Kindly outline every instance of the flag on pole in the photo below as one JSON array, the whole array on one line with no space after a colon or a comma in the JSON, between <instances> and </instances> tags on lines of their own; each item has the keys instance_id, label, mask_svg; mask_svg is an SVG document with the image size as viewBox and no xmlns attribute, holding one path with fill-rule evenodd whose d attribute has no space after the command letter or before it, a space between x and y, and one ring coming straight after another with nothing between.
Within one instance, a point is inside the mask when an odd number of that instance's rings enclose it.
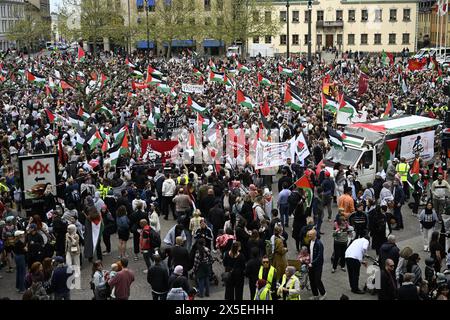
<instances>
[{"instance_id":1,"label":"flag on pole","mask_svg":"<svg viewBox=\"0 0 450 320\"><path fill-rule=\"evenodd\" d=\"M81 117L85 121L91 117L89 113L88 113L81 107L79 107L77 115Z\"/></svg>"},{"instance_id":2,"label":"flag on pole","mask_svg":"<svg viewBox=\"0 0 450 320\"><path fill-rule=\"evenodd\" d=\"M339 148L344 148L344 140L346 137L346 135L333 129L331 126L328 126L327 128L327 132L329 136L330 143L335 146Z\"/></svg>"},{"instance_id":3,"label":"flag on pole","mask_svg":"<svg viewBox=\"0 0 450 320\"><path fill-rule=\"evenodd\" d=\"M77 133L76 136L76 148L79 150L81 150L85 142L85 136L80 134L81 133Z\"/></svg>"},{"instance_id":4,"label":"flag on pole","mask_svg":"<svg viewBox=\"0 0 450 320\"><path fill-rule=\"evenodd\" d=\"M293 86L287 83L285 88L284 101L285 105L289 106L292 110L297 111L301 110L303 107L303 101L295 91Z\"/></svg>"},{"instance_id":5,"label":"flag on pole","mask_svg":"<svg viewBox=\"0 0 450 320\"><path fill-rule=\"evenodd\" d=\"M252 109L255 107L255 104L250 97L244 95L244 94L241 90L237 90L237 104L242 105L240 106L246 107Z\"/></svg>"},{"instance_id":6,"label":"flag on pole","mask_svg":"<svg viewBox=\"0 0 450 320\"><path fill-rule=\"evenodd\" d=\"M207 108L203 106L198 103L191 98L191 96L189 96L188 95L187 104L192 110L197 112L202 113L206 112Z\"/></svg>"},{"instance_id":7,"label":"flag on pole","mask_svg":"<svg viewBox=\"0 0 450 320\"><path fill-rule=\"evenodd\" d=\"M193 74L198 77L201 77L202 75L202 71L201 73L198 69L194 68L193 69Z\"/></svg>"},{"instance_id":8,"label":"flag on pole","mask_svg":"<svg viewBox=\"0 0 450 320\"><path fill-rule=\"evenodd\" d=\"M293 75L293 70L288 68L284 68L280 65L279 64L278 69L279 73L281 73L287 76L292 77Z\"/></svg>"},{"instance_id":9,"label":"flag on pole","mask_svg":"<svg viewBox=\"0 0 450 320\"><path fill-rule=\"evenodd\" d=\"M306 175L303 175L302 177L297 180L294 184L299 188L303 189L305 191L306 199L306 203L307 207L310 207L312 202L314 190L314 188L312 184Z\"/></svg>"},{"instance_id":10,"label":"flag on pole","mask_svg":"<svg viewBox=\"0 0 450 320\"><path fill-rule=\"evenodd\" d=\"M25 74L26 77L29 82L32 82L38 85L43 85L46 83L46 79L43 77L29 71L26 71Z\"/></svg>"},{"instance_id":11,"label":"flag on pole","mask_svg":"<svg viewBox=\"0 0 450 320\"><path fill-rule=\"evenodd\" d=\"M240 73L249 73L250 71L250 69L244 65L243 65L239 62L238 61L238 66L237 68Z\"/></svg>"},{"instance_id":12,"label":"flag on pole","mask_svg":"<svg viewBox=\"0 0 450 320\"><path fill-rule=\"evenodd\" d=\"M210 71L210 75L209 80L213 82L215 82L224 83L224 79L225 75L223 74L217 73L213 71Z\"/></svg>"},{"instance_id":13,"label":"flag on pole","mask_svg":"<svg viewBox=\"0 0 450 320\"><path fill-rule=\"evenodd\" d=\"M330 96L323 93L321 94L322 108L322 109L327 110L335 114L340 109L340 105Z\"/></svg>"},{"instance_id":14,"label":"flag on pole","mask_svg":"<svg viewBox=\"0 0 450 320\"><path fill-rule=\"evenodd\" d=\"M103 113L109 117L112 117L113 116L113 112L105 106L103 106L105 105L101 106L98 110Z\"/></svg>"},{"instance_id":15,"label":"flag on pole","mask_svg":"<svg viewBox=\"0 0 450 320\"><path fill-rule=\"evenodd\" d=\"M394 63L394 57L392 53L388 53L383 50L382 53L381 59L383 66L393 65Z\"/></svg>"},{"instance_id":16,"label":"flag on pole","mask_svg":"<svg viewBox=\"0 0 450 320\"><path fill-rule=\"evenodd\" d=\"M87 143L89 146L91 151L96 148L96 146L102 142L102 139L100 134L97 128L94 127L88 135L87 138Z\"/></svg>"},{"instance_id":17,"label":"flag on pole","mask_svg":"<svg viewBox=\"0 0 450 320\"><path fill-rule=\"evenodd\" d=\"M77 61L80 62L85 60L85 56L86 56L85 52L81 46L78 46L78 54Z\"/></svg>"},{"instance_id":18,"label":"flag on pole","mask_svg":"<svg viewBox=\"0 0 450 320\"><path fill-rule=\"evenodd\" d=\"M125 61L125 63L128 67L133 69L136 68L136 64L135 66L134 64L130 62L129 58L127 57Z\"/></svg>"},{"instance_id":19,"label":"flag on pole","mask_svg":"<svg viewBox=\"0 0 450 320\"><path fill-rule=\"evenodd\" d=\"M340 101L339 106L338 113L345 113L347 118L351 119L355 116L356 116L358 112L357 113L356 106L357 108L356 102L348 97L343 93L340 97Z\"/></svg>"},{"instance_id":20,"label":"flag on pole","mask_svg":"<svg viewBox=\"0 0 450 320\"><path fill-rule=\"evenodd\" d=\"M49 109L45 108L45 111L47 116L50 123L54 123L56 117L55 116Z\"/></svg>"},{"instance_id":21,"label":"flag on pole","mask_svg":"<svg viewBox=\"0 0 450 320\"><path fill-rule=\"evenodd\" d=\"M263 76L261 73L258 73L258 84L264 86L271 86L272 84L272 82L268 79L264 77Z\"/></svg>"},{"instance_id":22,"label":"flag on pole","mask_svg":"<svg viewBox=\"0 0 450 320\"><path fill-rule=\"evenodd\" d=\"M393 110L392 100L390 99L388 99L388 103L386 107L385 111L383 115L383 118L388 118L392 114Z\"/></svg>"}]
</instances>

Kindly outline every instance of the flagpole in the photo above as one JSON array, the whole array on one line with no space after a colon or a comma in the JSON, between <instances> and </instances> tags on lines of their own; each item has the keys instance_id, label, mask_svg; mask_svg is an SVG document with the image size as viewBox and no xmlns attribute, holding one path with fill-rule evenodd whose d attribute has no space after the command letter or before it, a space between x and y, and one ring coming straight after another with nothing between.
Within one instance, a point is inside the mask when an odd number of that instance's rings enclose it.
<instances>
[{"instance_id":1,"label":"flagpole","mask_svg":"<svg viewBox=\"0 0 450 320\"><path fill-rule=\"evenodd\" d=\"M437 48L439 48L440 30L440 9L441 3L440 5L441 0L438 0L437 3L437 23L436 21L437 29L437 33L436 44L435 44ZM440 55L440 51L439 49L439 53Z\"/></svg>"},{"instance_id":2,"label":"flagpole","mask_svg":"<svg viewBox=\"0 0 450 320\"><path fill-rule=\"evenodd\" d=\"M448 22L448 0L446 0L446 9L445 20L445 24L444 47L444 63L445 61L446 56L447 40Z\"/></svg>"}]
</instances>

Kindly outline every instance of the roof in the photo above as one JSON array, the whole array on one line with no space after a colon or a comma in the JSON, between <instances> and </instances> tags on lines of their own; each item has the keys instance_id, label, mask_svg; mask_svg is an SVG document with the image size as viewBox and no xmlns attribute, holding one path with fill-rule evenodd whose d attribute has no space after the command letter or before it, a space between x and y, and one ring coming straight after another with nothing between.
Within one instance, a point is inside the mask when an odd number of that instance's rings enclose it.
<instances>
[{"instance_id":1,"label":"roof","mask_svg":"<svg viewBox=\"0 0 450 320\"><path fill-rule=\"evenodd\" d=\"M392 118L386 120L382 119L361 123L357 123L349 125L345 128L345 133L347 133L366 138L367 143L375 144L381 141L386 136L393 135L416 130L433 127L441 124L442 121L426 117L413 115L406 115L398 117Z\"/></svg>"}]
</instances>

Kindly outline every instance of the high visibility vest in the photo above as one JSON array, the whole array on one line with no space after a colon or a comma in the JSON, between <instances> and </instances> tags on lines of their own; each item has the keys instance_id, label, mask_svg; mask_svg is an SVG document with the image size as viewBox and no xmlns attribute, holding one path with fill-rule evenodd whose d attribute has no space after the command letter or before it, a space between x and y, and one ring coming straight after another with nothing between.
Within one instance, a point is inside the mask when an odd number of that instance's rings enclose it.
<instances>
[{"instance_id":1,"label":"high visibility vest","mask_svg":"<svg viewBox=\"0 0 450 320\"><path fill-rule=\"evenodd\" d=\"M270 286L266 285L261 289L258 290L255 294L254 300L272 300L270 289Z\"/></svg>"},{"instance_id":2,"label":"high visibility vest","mask_svg":"<svg viewBox=\"0 0 450 320\"><path fill-rule=\"evenodd\" d=\"M183 175L184 181L185 179L185 181L186 186L189 182L189 179L187 175ZM181 183L181 180L182 176L180 176L177 178L177 182L180 186Z\"/></svg>"},{"instance_id":3,"label":"high visibility vest","mask_svg":"<svg viewBox=\"0 0 450 320\"><path fill-rule=\"evenodd\" d=\"M3 192L5 191L8 192L10 191L9 187L5 184L0 182L0 191Z\"/></svg>"},{"instance_id":4,"label":"high visibility vest","mask_svg":"<svg viewBox=\"0 0 450 320\"><path fill-rule=\"evenodd\" d=\"M396 171L400 174L402 182L404 181L405 182L407 181L407 177L409 169L409 165L406 163L399 163L396 168Z\"/></svg>"},{"instance_id":5,"label":"high visibility vest","mask_svg":"<svg viewBox=\"0 0 450 320\"><path fill-rule=\"evenodd\" d=\"M271 288L271 287L273 280L275 270L276 269L272 266L271 265L268 274L267 279L266 279L268 287ZM263 279L263 271L264 269L262 265L259 270L258 279Z\"/></svg>"},{"instance_id":6,"label":"high visibility vest","mask_svg":"<svg viewBox=\"0 0 450 320\"><path fill-rule=\"evenodd\" d=\"M294 294L292 295L288 295L287 300L301 300L300 298L300 294ZM294 289L295 283L300 280L294 275L291 276L291 277L293 280L290 285L289 289ZM282 278L282 282L281 287L285 287L284 286L287 280L286 279L286 275L284 274Z\"/></svg>"},{"instance_id":7,"label":"high visibility vest","mask_svg":"<svg viewBox=\"0 0 450 320\"><path fill-rule=\"evenodd\" d=\"M112 190L112 187L101 185L103 184L100 184L98 189L100 193L101 198L104 199L108 194L109 190Z\"/></svg>"}]
</instances>

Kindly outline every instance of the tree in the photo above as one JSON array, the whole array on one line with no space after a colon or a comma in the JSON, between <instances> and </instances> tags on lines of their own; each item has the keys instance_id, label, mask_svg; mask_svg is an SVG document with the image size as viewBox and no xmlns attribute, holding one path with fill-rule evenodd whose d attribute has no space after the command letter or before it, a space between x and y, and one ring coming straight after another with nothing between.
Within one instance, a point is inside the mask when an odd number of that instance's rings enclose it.
<instances>
[{"instance_id":1,"label":"tree","mask_svg":"<svg viewBox=\"0 0 450 320\"><path fill-rule=\"evenodd\" d=\"M34 49L38 48L39 41L45 39L51 27L48 21L35 18L31 15L27 15L24 20L18 21L8 32L7 36L8 40L16 42L18 48L22 48L26 47L28 50L28 52L32 52Z\"/></svg>"},{"instance_id":2,"label":"tree","mask_svg":"<svg viewBox=\"0 0 450 320\"><path fill-rule=\"evenodd\" d=\"M211 15L213 22L212 28L208 28L208 36L212 38L223 40L227 43L242 41L244 50L244 56L247 49L245 45L249 38L266 36L278 33L280 26L277 19L274 19L276 12L274 6L268 2L255 0L234 0L224 1L224 5L220 5L222 1L218 0L212 10Z\"/></svg>"}]
</instances>

